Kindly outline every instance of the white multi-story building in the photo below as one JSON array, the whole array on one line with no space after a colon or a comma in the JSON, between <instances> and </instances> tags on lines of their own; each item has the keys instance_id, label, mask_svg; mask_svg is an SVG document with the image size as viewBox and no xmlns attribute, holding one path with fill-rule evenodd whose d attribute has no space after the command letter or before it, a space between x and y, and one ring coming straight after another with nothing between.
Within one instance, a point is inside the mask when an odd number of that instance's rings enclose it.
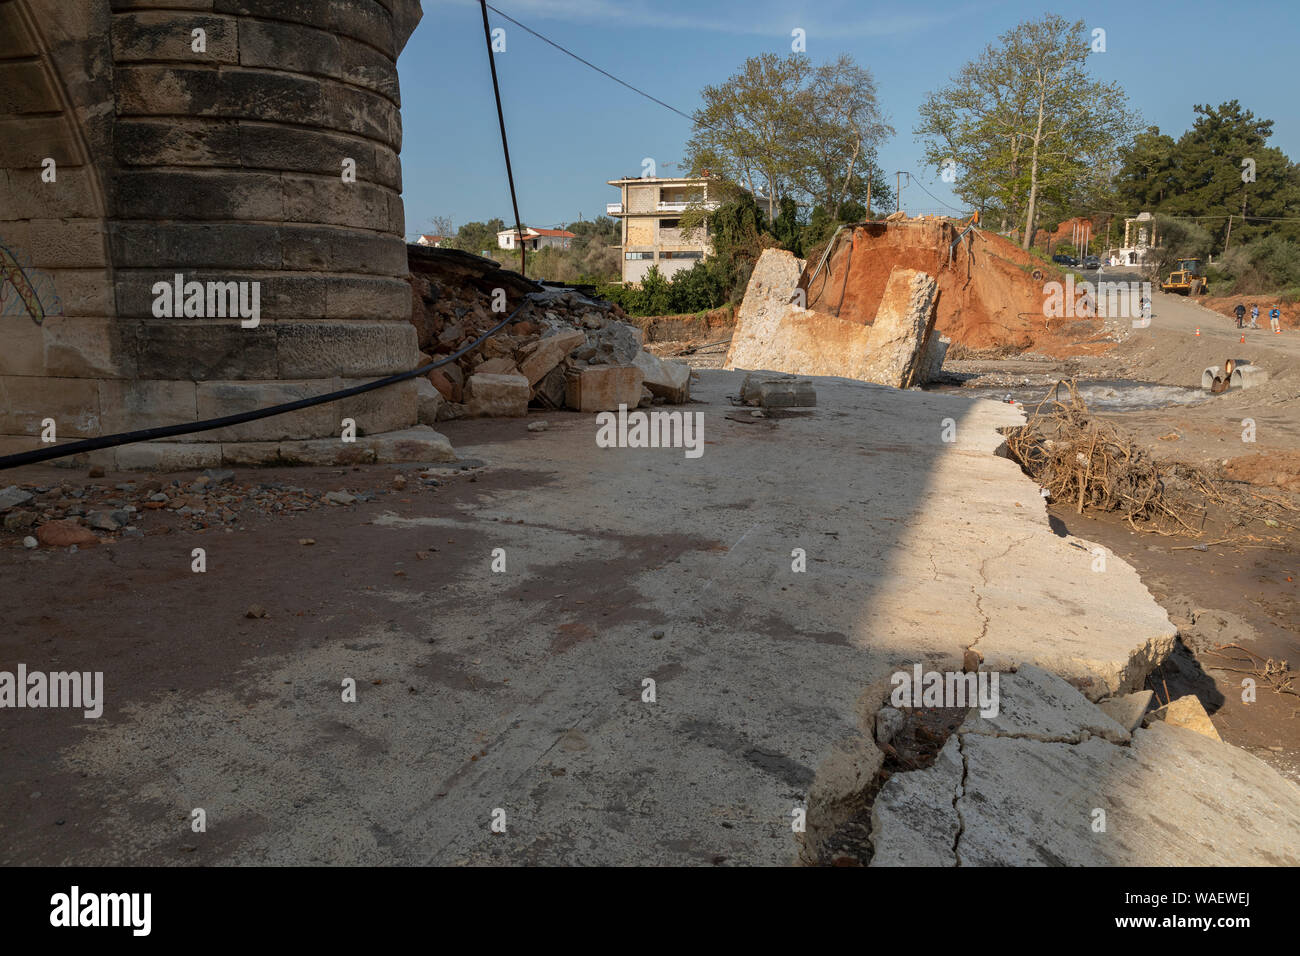
<instances>
[{"instance_id":1,"label":"white multi-story building","mask_svg":"<svg viewBox=\"0 0 1300 956\"><path fill-rule=\"evenodd\" d=\"M606 204L606 214L621 221L621 246L623 254L622 278L625 283L638 284L653 265L658 265L660 273L666 277L692 266L712 252L705 226L688 235L680 228L680 216L691 203L703 203L706 209L715 209L719 203L710 199L709 188L712 181L709 177L685 178L625 178L608 181L609 185L620 188L621 202Z\"/></svg>"}]
</instances>

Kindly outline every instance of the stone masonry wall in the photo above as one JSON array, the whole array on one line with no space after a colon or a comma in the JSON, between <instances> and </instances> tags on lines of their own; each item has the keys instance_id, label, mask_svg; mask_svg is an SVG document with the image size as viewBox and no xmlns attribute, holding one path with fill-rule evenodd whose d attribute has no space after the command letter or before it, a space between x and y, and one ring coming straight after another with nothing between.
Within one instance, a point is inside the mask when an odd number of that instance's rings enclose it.
<instances>
[{"instance_id":1,"label":"stone masonry wall","mask_svg":"<svg viewBox=\"0 0 1300 956\"><path fill-rule=\"evenodd\" d=\"M410 313L399 156L401 135L396 58L420 17L419 0L0 0L0 268L0 389L0 454L40 447L41 420L55 418L59 441L212 417L333 390L413 367L419 358ZM218 444L336 436L344 416L368 434L409 427L417 421L416 385L412 382L347 400L182 439L196 443L196 463L220 462ZM260 323L245 329L237 316L157 317L153 287L179 274L187 281L260 282ZM127 465L140 446L123 446L112 460ZM344 182L344 159L355 161L355 182ZM56 163L53 183L42 178L47 157Z\"/></svg>"}]
</instances>

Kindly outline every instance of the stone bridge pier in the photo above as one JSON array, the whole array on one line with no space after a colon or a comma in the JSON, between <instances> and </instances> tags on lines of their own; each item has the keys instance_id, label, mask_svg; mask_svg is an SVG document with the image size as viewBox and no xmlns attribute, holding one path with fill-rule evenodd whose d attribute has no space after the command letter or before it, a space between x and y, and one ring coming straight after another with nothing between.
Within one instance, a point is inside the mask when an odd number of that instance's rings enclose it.
<instances>
[{"instance_id":1,"label":"stone bridge pier","mask_svg":"<svg viewBox=\"0 0 1300 956\"><path fill-rule=\"evenodd\" d=\"M396 59L422 14L416 0L0 0L0 455L42 447L52 428L58 441L210 418L323 393L414 367L419 358L411 315L399 157L402 133ZM415 381L341 401L162 443L143 443L92 453L89 461L120 467L193 467L292 459L285 443L338 444L342 418L352 418L361 437L407 429L418 421Z\"/></svg>"}]
</instances>

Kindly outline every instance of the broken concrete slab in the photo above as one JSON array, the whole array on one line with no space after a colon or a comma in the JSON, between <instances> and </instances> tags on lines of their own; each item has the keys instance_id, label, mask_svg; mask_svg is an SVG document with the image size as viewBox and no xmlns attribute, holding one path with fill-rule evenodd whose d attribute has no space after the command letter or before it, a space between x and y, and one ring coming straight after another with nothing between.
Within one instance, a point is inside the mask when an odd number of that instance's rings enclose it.
<instances>
[{"instance_id":1,"label":"broken concrete slab","mask_svg":"<svg viewBox=\"0 0 1300 956\"><path fill-rule=\"evenodd\" d=\"M689 400L691 375L691 367L683 362L664 360L642 350L636 356L633 363L643 372L643 384L654 397L660 397L673 404L682 404Z\"/></svg>"},{"instance_id":2,"label":"broken concrete slab","mask_svg":"<svg viewBox=\"0 0 1300 956\"><path fill-rule=\"evenodd\" d=\"M928 274L898 267L872 324L804 308L797 302L802 264L788 252L766 249L756 265L738 315L723 368L758 369L806 375L831 375L898 387L924 383L921 372L941 362L938 342L928 361L922 353L935 324L936 285Z\"/></svg>"},{"instance_id":3,"label":"broken concrete slab","mask_svg":"<svg viewBox=\"0 0 1300 956\"><path fill-rule=\"evenodd\" d=\"M1169 703L1164 709L1164 721L1173 726L1182 727L1218 741L1222 739L1198 697L1194 695L1185 695Z\"/></svg>"},{"instance_id":4,"label":"broken concrete slab","mask_svg":"<svg viewBox=\"0 0 1300 956\"><path fill-rule=\"evenodd\" d=\"M593 366L570 369L566 373L565 382L566 388L565 403L569 408L582 412L616 411L620 405L626 405L630 408L636 408L641 399L642 371L636 365L623 366Z\"/></svg>"},{"instance_id":5,"label":"broken concrete slab","mask_svg":"<svg viewBox=\"0 0 1300 956\"><path fill-rule=\"evenodd\" d=\"M539 340L534 350L521 361L519 372L527 379L529 386L535 386L539 381L560 364L572 350L586 342L586 334L578 330L560 330Z\"/></svg>"},{"instance_id":6,"label":"broken concrete slab","mask_svg":"<svg viewBox=\"0 0 1300 956\"><path fill-rule=\"evenodd\" d=\"M1071 865L1170 866L1199 865L1300 865L1300 789L1253 755L1184 728L1157 722L1135 732L1130 746L1117 746L1095 736L1075 745L965 734L961 739L967 768L963 795L956 804L963 830L957 844L957 863L964 866Z\"/></svg>"},{"instance_id":7,"label":"broken concrete slab","mask_svg":"<svg viewBox=\"0 0 1300 956\"><path fill-rule=\"evenodd\" d=\"M999 673L996 694L997 715L985 717L974 708L959 730L958 734L979 734L1006 737L1022 737L1044 741L1076 743L1092 736L1100 736L1114 743L1125 743L1131 738L1128 731L1086 698L1075 688L1057 676L1030 664L1021 664L1016 673Z\"/></svg>"},{"instance_id":8,"label":"broken concrete slab","mask_svg":"<svg viewBox=\"0 0 1300 956\"><path fill-rule=\"evenodd\" d=\"M875 849L870 866L954 866L956 862L954 848L960 824L953 804L961 796L964 772L959 736L954 734L946 741L930 768L894 774L882 787L872 807L872 842Z\"/></svg>"},{"instance_id":9,"label":"broken concrete slab","mask_svg":"<svg viewBox=\"0 0 1300 956\"><path fill-rule=\"evenodd\" d=\"M1111 698L1099 702L1097 706L1117 723L1131 733L1140 726L1154 696L1151 690L1143 690L1138 692Z\"/></svg>"},{"instance_id":10,"label":"broken concrete slab","mask_svg":"<svg viewBox=\"0 0 1300 956\"><path fill-rule=\"evenodd\" d=\"M469 377L465 387L467 411L468 417L525 417L531 392L527 378L521 375L477 373Z\"/></svg>"},{"instance_id":11,"label":"broken concrete slab","mask_svg":"<svg viewBox=\"0 0 1300 956\"><path fill-rule=\"evenodd\" d=\"M922 271L895 266L892 271L868 338L865 362L858 377L896 388L905 388L912 384L922 364L922 347L934 327L937 284L935 278Z\"/></svg>"}]
</instances>

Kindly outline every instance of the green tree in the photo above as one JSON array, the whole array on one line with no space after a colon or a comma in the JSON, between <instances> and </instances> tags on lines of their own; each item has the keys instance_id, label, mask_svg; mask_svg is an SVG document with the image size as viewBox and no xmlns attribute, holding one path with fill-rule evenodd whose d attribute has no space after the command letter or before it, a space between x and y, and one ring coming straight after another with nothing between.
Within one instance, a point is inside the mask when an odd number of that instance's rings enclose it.
<instances>
[{"instance_id":1,"label":"green tree","mask_svg":"<svg viewBox=\"0 0 1300 956\"><path fill-rule=\"evenodd\" d=\"M1128 141L1137 122L1119 85L1095 80L1086 67L1091 45L1083 21L1069 22L1058 15L1020 23L960 69L948 87L926 96L915 133L924 140L926 162L957 175L955 190L964 200L983 208L991 202L1011 218L1023 217L1022 248L1031 248L1045 199L1065 206L1074 192L1115 163L1119 146Z\"/></svg>"},{"instance_id":2,"label":"green tree","mask_svg":"<svg viewBox=\"0 0 1300 956\"><path fill-rule=\"evenodd\" d=\"M505 222L498 217L485 222L472 222L463 224L458 230L452 246L457 249L478 255L486 252L490 257L497 248L497 233L505 230Z\"/></svg>"}]
</instances>

